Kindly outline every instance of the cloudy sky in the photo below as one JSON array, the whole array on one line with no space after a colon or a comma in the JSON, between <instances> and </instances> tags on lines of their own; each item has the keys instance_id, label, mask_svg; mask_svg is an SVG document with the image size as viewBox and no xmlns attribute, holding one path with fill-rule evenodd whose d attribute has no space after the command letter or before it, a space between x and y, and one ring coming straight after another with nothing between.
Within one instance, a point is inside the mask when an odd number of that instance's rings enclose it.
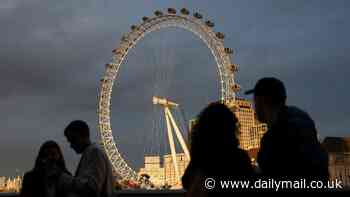
<instances>
[{"instance_id":1,"label":"cloudy sky","mask_svg":"<svg viewBox=\"0 0 350 197\"><path fill-rule=\"evenodd\" d=\"M70 170L74 171L79 158L69 147L63 136L63 129L72 119L85 119L91 127L93 139L97 139L96 125L97 121L96 109L99 80L103 75L104 65L111 60L111 50L117 46L122 35L130 30L130 25L140 23L141 16L149 16L157 9L164 10L169 7L181 8L186 6L191 12L197 11L216 23L215 30L224 32L226 36L225 45L234 49L233 61L241 66L236 80L244 90L252 87L259 78L266 76L278 77L284 81L288 92L288 103L305 109L315 120L320 136L349 136L350 121L350 108L347 104L350 99L347 76L350 72L349 39L350 31L349 12L350 2L346 0L324 1L232 0L218 1L203 0L185 1L147 0L143 1L135 0L120 1L110 0L63 0L59 1L29 0L0 0L0 107L1 111L0 126L0 175L14 175L17 168L21 173L32 168L39 147L45 140L54 139L61 145ZM187 120L194 116L209 102L218 98L218 84L215 63L205 45L191 33L175 29L169 29L146 36L128 56L121 70L117 86L113 89L112 114L113 132L121 152L132 167L138 168L142 162L142 155L167 150L161 109L151 104L151 96L155 94L168 97L179 103L184 113L183 118ZM174 112L174 116L181 117L179 110Z\"/></svg>"}]
</instances>

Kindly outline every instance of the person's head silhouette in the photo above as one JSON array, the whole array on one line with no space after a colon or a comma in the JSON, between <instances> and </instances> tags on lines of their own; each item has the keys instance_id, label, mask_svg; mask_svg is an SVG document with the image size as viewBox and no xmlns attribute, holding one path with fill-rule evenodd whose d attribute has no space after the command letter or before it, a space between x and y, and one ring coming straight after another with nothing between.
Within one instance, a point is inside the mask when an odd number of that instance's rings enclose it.
<instances>
[{"instance_id":1,"label":"person's head silhouette","mask_svg":"<svg viewBox=\"0 0 350 197\"><path fill-rule=\"evenodd\" d=\"M258 120L262 122L269 123L274 119L274 114L279 111L281 107L285 106L287 97L286 90L282 81L272 77L267 77L259 80L253 89L245 92L245 94L254 94L254 102Z\"/></svg>"},{"instance_id":2,"label":"person's head silhouette","mask_svg":"<svg viewBox=\"0 0 350 197\"><path fill-rule=\"evenodd\" d=\"M74 121L73 121L65 128L64 133L66 137L68 142L69 142L71 147L76 153L81 154L85 149L85 148L91 144L90 137L90 132L87 123L81 120L76 120Z\"/></svg>"},{"instance_id":3,"label":"person's head silhouette","mask_svg":"<svg viewBox=\"0 0 350 197\"><path fill-rule=\"evenodd\" d=\"M34 170L41 170L43 166L43 165L47 165L47 163L55 164L63 170L67 171L63 155L61 150L58 144L54 141L50 141L52 140L48 141L47 141L41 145L38 155L35 162Z\"/></svg>"},{"instance_id":4,"label":"person's head silhouette","mask_svg":"<svg viewBox=\"0 0 350 197\"><path fill-rule=\"evenodd\" d=\"M200 114L197 121L192 130L191 139L191 160L200 160L206 158L208 154L216 154L230 151L235 148L238 148L239 143L236 135L238 123L238 121L236 117L230 109L225 105L221 103L217 102L211 104L204 109Z\"/></svg>"},{"instance_id":5,"label":"person's head silhouette","mask_svg":"<svg viewBox=\"0 0 350 197\"><path fill-rule=\"evenodd\" d=\"M283 83L275 78L270 77L260 79L252 90L247 91L246 94L254 93L254 102L258 120L268 124L268 129L263 136L261 140L260 147L257 159L260 168L263 174L267 176L274 176L279 178L288 177L292 179L306 178L315 180L319 178L325 181L328 177L328 158L327 153L323 150L317 137L317 132L315 124L311 117L304 111L294 106L286 106L287 93ZM281 166L279 161L285 161L286 164Z\"/></svg>"},{"instance_id":6,"label":"person's head silhouette","mask_svg":"<svg viewBox=\"0 0 350 197\"><path fill-rule=\"evenodd\" d=\"M218 180L230 177L231 180L235 178L242 179L246 177L250 177L253 173L253 170L249 156L245 151L239 148L239 141L237 137L239 127L238 120L235 115L226 105L218 102L209 105L201 112L191 132L191 148L190 146L191 160L182 178L182 183L185 189L191 193L195 191L194 196L201 196L196 192L204 192L206 195L208 191L204 190L204 181L209 177L214 178ZM219 188L215 188L214 193L221 190Z\"/></svg>"}]
</instances>

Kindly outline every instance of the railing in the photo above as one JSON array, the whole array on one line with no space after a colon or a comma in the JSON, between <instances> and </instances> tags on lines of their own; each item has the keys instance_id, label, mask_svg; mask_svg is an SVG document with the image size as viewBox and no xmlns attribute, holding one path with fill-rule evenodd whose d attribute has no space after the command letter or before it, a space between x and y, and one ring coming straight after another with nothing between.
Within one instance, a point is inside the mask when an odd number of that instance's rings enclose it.
<instances>
[{"instance_id":1,"label":"railing","mask_svg":"<svg viewBox=\"0 0 350 197\"><path fill-rule=\"evenodd\" d=\"M169 197L183 197L185 193L184 190L169 190L165 191L155 190L120 190L122 191L118 191L113 194L113 197L138 197L151 196L160 197L164 196ZM18 194L16 193L0 193L0 197L18 197Z\"/></svg>"},{"instance_id":2,"label":"railing","mask_svg":"<svg viewBox=\"0 0 350 197\"><path fill-rule=\"evenodd\" d=\"M169 190L165 191L155 190L120 190L122 191L115 192L113 197L132 197L151 196L160 197L164 196L171 197L181 197L185 196L185 191L183 190Z\"/></svg>"}]
</instances>

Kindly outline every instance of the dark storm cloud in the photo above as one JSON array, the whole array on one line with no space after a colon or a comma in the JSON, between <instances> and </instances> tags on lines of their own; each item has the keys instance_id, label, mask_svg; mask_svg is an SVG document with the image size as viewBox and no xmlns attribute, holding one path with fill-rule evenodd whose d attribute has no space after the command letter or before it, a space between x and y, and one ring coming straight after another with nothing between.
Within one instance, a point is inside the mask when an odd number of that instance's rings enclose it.
<instances>
[{"instance_id":1,"label":"dark storm cloud","mask_svg":"<svg viewBox=\"0 0 350 197\"><path fill-rule=\"evenodd\" d=\"M14 163L18 164L18 168L27 169L31 166L30 162L35 155L40 144L47 139L56 139L63 145L67 147L62 132L64 126L74 119L87 119L95 131L96 116L95 115L97 98L98 80L101 75L94 74L103 72L103 65L101 60L106 59L110 53L110 48L107 44L114 41L108 40L114 34L118 34L117 29L113 32L95 31L101 29L102 19L88 14L92 9L98 7L93 4L82 1L74 3L67 1L56 2L52 1L32 1L18 2L14 4L1 5L0 23L3 28L0 32L0 56L1 90L0 97L2 113L7 115L2 119L2 132L5 137L1 138L1 144L7 144L6 149L1 149L1 155L8 155L8 159L4 161L1 173L14 174L14 169L10 170ZM69 149L65 148L68 159L74 158ZM103 51L106 44L109 53L95 53L99 50ZM16 148L7 143L16 144ZM74 162L69 162L71 168ZM102 29L108 30L108 26Z\"/></svg>"},{"instance_id":2,"label":"dark storm cloud","mask_svg":"<svg viewBox=\"0 0 350 197\"><path fill-rule=\"evenodd\" d=\"M244 34L244 38L247 36L253 39L241 39L242 42L239 44L242 49L238 48L238 61L242 61L242 71L239 76L244 86L254 86L250 78L258 78L264 76L276 76L281 78L285 81L288 88L290 103L299 105L307 109L315 119L322 136L331 135L346 135L348 129L344 124L347 120L350 112L349 108L340 107L348 100L350 95L345 91L346 87L345 82L347 77L345 73L349 73L349 59L345 52L349 50L349 46L346 42L349 32L346 9L348 3L345 1L336 1L331 4L324 2L310 2L294 7L292 5L284 4L284 9L270 9L262 15L258 14L259 20L255 26ZM289 12L279 11L290 7L294 9L287 9ZM275 2L274 5L282 6ZM328 116L333 113L336 116ZM332 125L330 128L325 125Z\"/></svg>"},{"instance_id":3,"label":"dark storm cloud","mask_svg":"<svg viewBox=\"0 0 350 197\"><path fill-rule=\"evenodd\" d=\"M56 139L63 147L66 158L71 169L76 165L77 158L69 148L62 134L64 128L72 119L84 119L89 122L96 138L96 105L100 79L104 71L104 64L110 61L112 49L116 46L123 32L129 31L131 24L139 23L142 16L151 15L154 10L170 7L188 7L191 12L197 10L216 23L215 30L225 32L225 45L236 49L232 60L241 65L236 81L245 89L252 87L257 79L264 76L277 76L285 82L288 89L289 103L303 107L313 116L318 126L321 136L334 135L348 135L350 110L346 105L350 95L347 90L347 74L350 73L348 52L350 48L348 43L350 31L349 16L347 9L350 5L348 1L280 1L276 0L258 1L158 1L104 1L82 0L78 1L10 0L0 0L0 108L3 115L0 121L2 136L0 140L0 155L6 155L0 169L0 176L14 174L14 167L27 171L31 166L40 144L47 139ZM215 69L211 64L208 51L193 37L180 32L171 36L164 42L156 36L145 39L140 48L129 54L130 60L127 67L121 67L119 87L113 89L113 128L118 136L116 140L122 144L121 152L128 155L128 161L141 161L140 155L141 149L147 149L144 143L155 143L152 136L161 134L153 133L149 136L140 128L135 127L135 132L127 131L128 125L136 123L141 126L149 126L152 117L147 115L152 106L148 104L154 91L155 69L145 63L160 64L174 62L173 82L165 81L158 91L169 94L185 107L188 116L196 115L210 97L211 101L218 95ZM162 50L155 48L164 43L183 50ZM162 53L166 56L173 51L175 57L164 59L150 57ZM199 99L196 104L185 99ZM141 106L147 106L144 112L140 111ZM129 106L124 103L124 99L128 101ZM176 89L177 94L169 90ZM132 166L140 166L134 162Z\"/></svg>"}]
</instances>

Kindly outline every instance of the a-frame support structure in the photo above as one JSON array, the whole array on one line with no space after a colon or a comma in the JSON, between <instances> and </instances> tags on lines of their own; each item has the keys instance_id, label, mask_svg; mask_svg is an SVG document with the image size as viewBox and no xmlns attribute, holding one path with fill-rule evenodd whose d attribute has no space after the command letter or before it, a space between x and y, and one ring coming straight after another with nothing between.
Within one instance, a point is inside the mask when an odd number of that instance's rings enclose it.
<instances>
[{"instance_id":1,"label":"a-frame support structure","mask_svg":"<svg viewBox=\"0 0 350 197\"><path fill-rule=\"evenodd\" d=\"M189 151L183 137L179 128L176 123L174 118L169 108L173 108L178 107L178 104L170 101L164 98L161 98L153 96L153 104L157 105L161 105L164 109L164 113L166 120L168 138L170 147L173 164L175 170L175 174L178 180L180 180L179 171L177 161L175 144L174 140L173 131L173 129L176 136L176 137L179 142L181 147L185 154L185 155L189 161L190 160L190 156Z\"/></svg>"}]
</instances>

